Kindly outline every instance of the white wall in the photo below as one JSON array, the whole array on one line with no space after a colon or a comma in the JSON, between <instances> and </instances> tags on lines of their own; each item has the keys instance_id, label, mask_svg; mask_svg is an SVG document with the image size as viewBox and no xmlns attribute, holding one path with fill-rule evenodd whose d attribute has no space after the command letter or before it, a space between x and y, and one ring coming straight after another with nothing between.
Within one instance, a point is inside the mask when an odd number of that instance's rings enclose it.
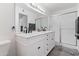
<instances>
[{"instance_id":1,"label":"white wall","mask_svg":"<svg viewBox=\"0 0 79 59\"><path fill-rule=\"evenodd\" d=\"M77 5L78 15L79 17L79 2Z\"/></svg>"},{"instance_id":2,"label":"white wall","mask_svg":"<svg viewBox=\"0 0 79 59\"><path fill-rule=\"evenodd\" d=\"M12 26L13 26L15 21L14 20L14 4L10 3L0 3L0 40L8 40L6 39L12 40L11 47L9 51L10 56L11 55L15 55L14 43L12 42L14 42L15 34L12 30Z\"/></svg>"},{"instance_id":3,"label":"white wall","mask_svg":"<svg viewBox=\"0 0 79 59\"><path fill-rule=\"evenodd\" d=\"M57 16L50 16L49 19L49 28L51 32L52 30L55 34L55 40L58 44L60 41L60 30L59 17Z\"/></svg>"},{"instance_id":4,"label":"white wall","mask_svg":"<svg viewBox=\"0 0 79 59\"><path fill-rule=\"evenodd\" d=\"M54 26L54 22L55 23L52 16L48 16L48 23L49 29L50 31L54 31L54 27L53 29Z\"/></svg>"},{"instance_id":5,"label":"white wall","mask_svg":"<svg viewBox=\"0 0 79 59\"><path fill-rule=\"evenodd\" d=\"M16 18L15 16L16 21L15 25L16 23L16 32L20 32L20 25L19 18L18 14L20 13L26 15L27 16L27 28L29 25L28 24L31 23L35 23L35 19L36 19L40 16L38 15L34 12L34 11L30 9L24 4L16 3L15 8L16 6L15 11Z\"/></svg>"},{"instance_id":6,"label":"white wall","mask_svg":"<svg viewBox=\"0 0 79 59\"><path fill-rule=\"evenodd\" d=\"M58 11L53 14L53 16L57 15L61 15L69 12L77 11L78 7L77 6L67 9Z\"/></svg>"},{"instance_id":7,"label":"white wall","mask_svg":"<svg viewBox=\"0 0 79 59\"><path fill-rule=\"evenodd\" d=\"M28 23L35 23L35 19L37 18L37 14L35 14L31 11L29 10L25 4L24 5L19 3L16 3L16 5L19 9L19 11L23 13L22 10L24 10L24 12L27 16L28 20Z\"/></svg>"},{"instance_id":8,"label":"white wall","mask_svg":"<svg viewBox=\"0 0 79 59\"><path fill-rule=\"evenodd\" d=\"M14 26L14 4L4 3L0 3L0 37L6 35L4 36L9 36L10 35L13 34L11 29L12 27L13 24ZM10 34L8 35L6 34Z\"/></svg>"}]
</instances>

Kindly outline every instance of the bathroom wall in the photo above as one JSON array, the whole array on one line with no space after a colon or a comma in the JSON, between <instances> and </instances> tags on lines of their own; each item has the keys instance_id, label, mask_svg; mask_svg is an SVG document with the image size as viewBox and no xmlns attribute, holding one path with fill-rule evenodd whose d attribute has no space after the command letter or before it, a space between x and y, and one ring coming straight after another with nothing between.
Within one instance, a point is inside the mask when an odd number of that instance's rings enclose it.
<instances>
[{"instance_id":1,"label":"bathroom wall","mask_svg":"<svg viewBox=\"0 0 79 59\"><path fill-rule=\"evenodd\" d=\"M12 41L11 44L11 46L8 54L13 55L15 55L14 43L12 42L14 42L15 34L12 30L12 26L14 26L14 21L15 23L14 16L14 4L12 3L0 3L0 41L3 40L8 40L8 39Z\"/></svg>"},{"instance_id":2,"label":"bathroom wall","mask_svg":"<svg viewBox=\"0 0 79 59\"><path fill-rule=\"evenodd\" d=\"M16 23L15 22L16 27L16 32L20 32L20 23L23 23L19 21L19 17L18 14L21 13L27 16L27 27L29 27L29 23L35 23L35 19L37 19L38 18L40 14L37 12L36 12L28 7L26 7L28 6L22 3L16 3L15 5L16 9L15 7L15 13L16 17L15 15ZM26 22L24 21L23 21L24 23Z\"/></svg>"},{"instance_id":3,"label":"bathroom wall","mask_svg":"<svg viewBox=\"0 0 79 59\"><path fill-rule=\"evenodd\" d=\"M10 3L0 3L0 37L7 36L11 35L12 33L13 35L12 29L11 29L14 24L14 4ZM8 34L9 35L7 35L7 34ZM1 39L0 38L0 40L1 40Z\"/></svg>"},{"instance_id":4,"label":"bathroom wall","mask_svg":"<svg viewBox=\"0 0 79 59\"><path fill-rule=\"evenodd\" d=\"M19 12L23 13L27 15L28 23L35 23L35 19L38 17L37 14L32 11L24 4L20 3L16 3L16 5L19 9ZM25 11L22 11L23 10ZM18 12L18 11L17 10L17 12Z\"/></svg>"}]
</instances>

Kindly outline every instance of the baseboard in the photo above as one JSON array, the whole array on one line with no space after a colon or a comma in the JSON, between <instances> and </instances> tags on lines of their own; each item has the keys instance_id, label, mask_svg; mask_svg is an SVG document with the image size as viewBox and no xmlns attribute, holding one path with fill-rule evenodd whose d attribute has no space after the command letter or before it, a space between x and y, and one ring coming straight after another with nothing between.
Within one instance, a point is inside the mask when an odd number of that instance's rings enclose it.
<instances>
[{"instance_id":1,"label":"baseboard","mask_svg":"<svg viewBox=\"0 0 79 59\"><path fill-rule=\"evenodd\" d=\"M78 49L78 47L76 46L71 45L63 43L61 43L62 46L67 47L73 49Z\"/></svg>"},{"instance_id":2,"label":"baseboard","mask_svg":"<svg viewBox=\"0 0 79 59\"><path fill-rule=\"evenodd\" d=\"M60 43L55 41L55 45L57 45L57 46L62 44Z\"/></svg>"},{"instance_id":3,"label":"baseboard","mask_svg":"<svg viewBox=\"0 0 79 59\"><path fill-rule=\"evenodd\" d=\"M55 42L56 45L58 45L66 47L73 49L78 49L78 47L73 45L63 43Z\"/></svg>"}]
</instances>

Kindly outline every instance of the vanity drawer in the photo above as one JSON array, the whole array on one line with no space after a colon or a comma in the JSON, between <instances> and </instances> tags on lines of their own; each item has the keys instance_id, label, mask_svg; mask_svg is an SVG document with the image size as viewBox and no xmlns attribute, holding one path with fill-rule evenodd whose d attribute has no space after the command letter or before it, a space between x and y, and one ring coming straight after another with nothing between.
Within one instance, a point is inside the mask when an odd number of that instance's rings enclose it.
<instances>
[{"instance_id":1,"label":"vanity drawer","mask_svg":"<svg viewBox=\"0 0 79 59\"><path fill-rule=\"evenodd\" d=\"M37 52L36 55L39 56L44 56L45 55L44 52L44 40L43 40L39 42L38 42L34 45L35 49L35 52Z\"/></svg>"},{"instance_id":2,"label":"vanity drawer","mask_svg":"<svg viewBox=\"0 0 79 59\"><path fill-rule=\"evenodd\" d=\"M45 39L43 38L47 38L49 37L45 34L41 34L43 35L39 35L31 38L31 40L38 40L39 41Z\"/></svg>"},{"instance_id":3,"label":"vanity drawer","mask_svg":"<svg viewBox=\"0 0 79 59\"><path fill-rule=\"evenodd\" d=\"M17 55L22 56L44 56L45 55L44 52L44 41L40 41L33 44L27 45L26 45L23 43L18 41L17 44Z\"/></svg>"},{"instance_id":4,"label":"vanity drawer","mask_svg":"<svg viewBox=\"0 0 79 59\"><path fill-rule=\"evenodd\" d=\"M79 40L77 40L77 44L79 48Z\"/></svg>"},{"instance_id":5,"label":"vanity drawer","mask_svg":"<svg viewBox=\"0 0 79 59\"><path fill-rule=\"evenodd\" d=\"M35 54L34 50L33 45L25 45L24 43L17 41L16 46L17 44L16 50L17 48L17 55L20 56L31 56L35 55Z\"/></svg>"},{"instance_id":6,"label":"vanity drawer","mask_svg":"<svg viewBox=\"0 0 79 59\"><path fill-rule=\"evenodd\" d=\"M16 42L20 42L25 44L23 45L29 45L37 42L38 41L32 40L30 39L32 38L28 38L16 37Z\"/></svg>"},{"instance_id":7,"label":"vanity drawer","mask_svg":"<svg viewBox=\"0 0 79 59\"><path fill-rule=\"evenodd\" d=\"M55 34L56 33L49 33L49 38L50 40L54 40Z\"/></svg>"},{"instance_id":8,"label":"vanity drawer","mask_svg":"<svg viewBox=\"0 0 79 59\"><path fill-rule=\"evenodd\" d=\"M38 36L31 37L29 38L25 38L18 36L16 37L16 41L18 41L22 42L26 44L27 42L27 45L32 44L38 42L42 40L45 40L43 39L47 36L45 35L40 35Z\"/></svg>"}]
</instances>

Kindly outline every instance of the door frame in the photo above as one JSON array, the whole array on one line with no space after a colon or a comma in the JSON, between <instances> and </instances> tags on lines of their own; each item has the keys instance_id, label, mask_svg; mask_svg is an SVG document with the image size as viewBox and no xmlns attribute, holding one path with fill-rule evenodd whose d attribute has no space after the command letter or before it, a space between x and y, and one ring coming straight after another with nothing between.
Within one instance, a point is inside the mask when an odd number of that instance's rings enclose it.
<instances>
[{"instance_id":1,"label":"door frame","mask_svg":"<svg viewBox=\"0 0 79 59\"><path fill-rule=\"evenodd\" d=\"M62 43L62 41L61 36L62 38L61 33L61 22L59 25L60 36L59 34L60 38L59 37L60 41L59 44L66 47L77 49L77 38L76 41L76 45L74 45L66 43ZM59 15L57 16L67 15L65 14L75 13L76 12L76 15L78 11L71 11L73 12L70 12Z\"/></svg>"}]
</instances>

